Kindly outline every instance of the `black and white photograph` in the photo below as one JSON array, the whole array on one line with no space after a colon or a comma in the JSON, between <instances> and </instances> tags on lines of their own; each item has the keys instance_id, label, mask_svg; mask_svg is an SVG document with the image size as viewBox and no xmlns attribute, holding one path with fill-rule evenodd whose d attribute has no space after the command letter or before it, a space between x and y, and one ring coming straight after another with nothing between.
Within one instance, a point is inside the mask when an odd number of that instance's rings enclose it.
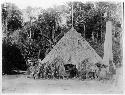
<instances>
[{"instance_id":1,"label":"black and white photograph","mask_svg":"<svg viewBox=\"0 0 125 95\"><path fill-rule=\"evenodd\" d=\"M2 53L1 64L2 70L1 74L2 80L2 86L1 90L2 94L54 94L123 94L123 90L124 86L123 81L123 46L124 12L124 8L125 4L124 1L106 0L101 1L91 0L1 0L1 22L2 36L1 40Z\"/></svg>"}]
</instances>

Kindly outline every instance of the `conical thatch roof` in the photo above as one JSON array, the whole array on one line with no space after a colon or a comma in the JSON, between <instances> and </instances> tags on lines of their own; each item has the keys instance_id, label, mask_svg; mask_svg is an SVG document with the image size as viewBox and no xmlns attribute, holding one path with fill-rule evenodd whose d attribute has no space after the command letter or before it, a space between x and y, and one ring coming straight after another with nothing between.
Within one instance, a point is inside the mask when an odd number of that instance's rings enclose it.
<instances>
[{"instance_id":1,"label":"conical thatch roof","mask_svg":"<svg viewBox=\"0 0 125 95\"><path fill-rule=\"evenodd\" d=\"M66 64L70 64L68 63L76 65L78 68L78 64L85 60L85 59L89 59L89 62L94 63L101 62L102 60L102 59L89 44L81 35L81 34L77 32L74 28L71 29L65 34L54 47L48 54L41 62L41 64L44 63L49 62L47 63L52 63L54 59L58 58L58 57L62 59L63 59L65 65Z\"/></svg>"}]
</instances>

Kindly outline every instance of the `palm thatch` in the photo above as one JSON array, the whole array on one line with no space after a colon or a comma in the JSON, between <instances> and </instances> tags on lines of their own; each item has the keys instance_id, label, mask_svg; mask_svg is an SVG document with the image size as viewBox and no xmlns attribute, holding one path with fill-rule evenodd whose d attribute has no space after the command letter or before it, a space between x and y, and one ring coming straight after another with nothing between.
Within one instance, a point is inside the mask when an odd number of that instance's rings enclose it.
<instances>
[{"instance_id":1,"label":"palm thatch","mask_svg":"<svg viewBox=\"0 0 125 95\"><path fill-rule=\"evenodd\" d=\"M64 65L69 64L73 64L77 69L79 73L79 77L83 75L84 76L83 72L84 74L85 72L85 77L88 77L87 74L90 74L87 72L97 72L98 67L97 69L96 63L102 63L102 59L96 52L82 36L73 28L67 32L54 47L43 60L38 62L39 71L36 73L37 70L34 70L34 75L31 76L33 76L37 75L37 77L52 78L64 78L70 75L68 74L70 73L66 73L66 71ZM41 68L43 69L40 69Z\"/></svg>"}]
</instances>

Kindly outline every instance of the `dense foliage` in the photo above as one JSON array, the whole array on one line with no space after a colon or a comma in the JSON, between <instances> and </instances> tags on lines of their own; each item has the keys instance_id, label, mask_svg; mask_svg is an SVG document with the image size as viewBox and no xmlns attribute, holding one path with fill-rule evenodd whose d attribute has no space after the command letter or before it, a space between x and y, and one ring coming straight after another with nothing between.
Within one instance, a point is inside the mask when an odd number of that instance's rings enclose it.
<instances>
[{"instance_id":1,"label":"dense foliage","mask_svg":"<svg viewBox=\"0 0 125 95\"><path fill-rule=\"evenodd\" d=\"M121 12L122 13L121 3L105 2L94 2L96 3L90 2L85 3L79 2L67 2L65 5L61 5L53 7L54 8L49 8L45 10L42 9L40 13L35 17L32 12L34 8L29 7L25 10L27 14L29 20L25 21L24 22L24 18L28 18L27 17L23 15L23 11L19 9L16 5L10 3L6 3L2 4L2 22L3 42L3 53L2 57L4 66L5 64L8 65L14 65L17 67L16 63L22 64L22 62L17 62L18 58L12 59L16 61L9 62L12 61L8 59L9 61L5 60L5 58L9 58L8 52L5 52L7 47L13 55L14 56L18 56L18 54L13 54L10 49L13 47L17 48L20 52L20 55L23 56L24 61L26 62L26 60L32 57L34 58L38 58L43 59L64 34L70 29L72 24L71 13L71 7L72 3L73 3L73 25L76 30L85 38L101 57L103 57L103 48L105 32L105 28L106 28L105 24L107 20L111 20L113 23L113 32L112 30L113 38L113 53L114 63L117 64L121 63L122 58L121 51L121 40L122 26L121 28L122 22ZM35 11L37 11L36 8ZM107 16L104 15L107 14Z\"/></svg>"}]
</instances>

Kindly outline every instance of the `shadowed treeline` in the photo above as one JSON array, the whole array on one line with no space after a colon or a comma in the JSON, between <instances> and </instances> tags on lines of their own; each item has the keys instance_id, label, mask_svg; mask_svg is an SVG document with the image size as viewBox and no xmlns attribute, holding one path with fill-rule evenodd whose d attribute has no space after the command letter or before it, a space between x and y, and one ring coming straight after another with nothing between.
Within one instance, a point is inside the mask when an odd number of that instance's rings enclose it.
<instances>
[{"instance_id":1,"label":"shadowed treeline","mask_svg":"<svg viewBox=\"0 0 125 95\"><path fill-rule=\"evenodd\" d=\"M71 7L72 3L73 3L73 11L74 9L73 18L73 26L76 30L77 32L81 33L82 37L84 37L96 51L102 58L104 53L103 46L104 48L104 43L106 27L106 21L108 20L112 21L113 25L112 35L113 39L113 61L117 66L121 65L122 58L121 51L122 49L120 39L121 39L122 27L122 14L122 3L112 2L89 2L85 3L77 1L74 1L76 2L66 2L65 5L60 5L45 9L28 7L25 9L20 9L14 4L10 3L6 3L2 4L1 9L2 7L2 35L3 33L2 42L2 67L4 73L9 73L11 70L16 69L21 69L26 70L26 61L31 58L41 59L42 60L52 49L60 39L64 36L66 32L68 32L72 25L71 12ZM108 16L104 16L106 12Z\"/></svg>"}]
</instances>

